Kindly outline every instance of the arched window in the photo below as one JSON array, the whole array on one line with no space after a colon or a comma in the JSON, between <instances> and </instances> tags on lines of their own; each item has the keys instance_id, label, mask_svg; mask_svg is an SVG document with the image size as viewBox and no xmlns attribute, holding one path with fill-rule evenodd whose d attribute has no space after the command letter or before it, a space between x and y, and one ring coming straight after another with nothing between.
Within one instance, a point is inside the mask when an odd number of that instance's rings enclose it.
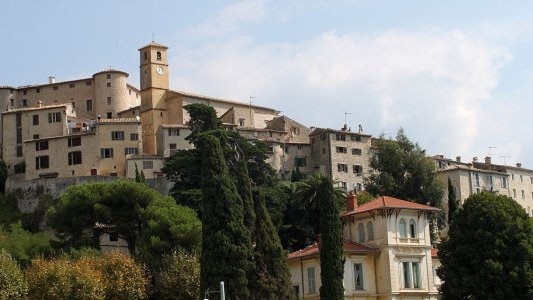
<instances>
[{"instance_id":1,"label":"arched window","mask_svg":"<svg viewBox=\"0 0 533 300\"><path fill-rule=\"evenodd\" d=\"M399 229L400 237L402 238L406 238L407 236L407 227L405 219L401 219L399 223Z\"/></svg>"},{"instance_id":2,"label":"arched window","mask_svg":"<svg viewBox=\"0 0 533 300\"><path fill-rule=\"evenodd\" d=\"M161 60L162 56L161 57L161 52L158 51L156 54L157 56L157 60Z\"/></svg>"},{"instance_id":3,"label":"arched window","mask_svg":"<svg viewBox=\"0 0 533 300\"><path fill-rule=\"evenodd\" d=\"M369 221L367 224L367 228L368 240L374 240L374 234L373 227L373 223Z\"/></svg>"},{"instance_id":4,"label":"arched window","mask_svg":"<svg viewBox=\"0 0 533 300\"><path fill-rule=\"evenodd\" d=\"M359 225L358 223L358 242L364 242L365 240L365 231L364 226L361 222Z\"/></svg>"},{"instance_id":5,"label":"arched window","mask_svg":"<svg viewBox=\"0 0 533 300\"><path fill-rule=\"evenodd\" d=\"M412 238L416 238L416 224L414 220L412 219L410 219L409 224L409 237Z\"/></svg>"}]
</instances>

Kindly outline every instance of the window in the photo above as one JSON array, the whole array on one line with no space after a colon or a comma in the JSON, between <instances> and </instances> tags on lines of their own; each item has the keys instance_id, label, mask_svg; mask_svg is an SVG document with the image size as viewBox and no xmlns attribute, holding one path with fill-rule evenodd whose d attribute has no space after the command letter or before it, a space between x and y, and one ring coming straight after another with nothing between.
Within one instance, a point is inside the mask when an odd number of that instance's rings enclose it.
<instances>
[{"instance_id":1,"label":"window","mask_svg":"<svg viewBox=\"0 0 533 300\"><path fill-rule=\"evenodd\" d=\"M101 148L101 157L102 159L109 158L113 158L113 148Z\"/></svg>"},{"instance_id":2,"label":"window","mask_svg":"<svg viewBox=\"0 0 533 300\"><path fill-rule=\"evenodd\" d=\"M111 87L111 83L109 82L105 85L107 85L107 87Z\"/></svg>"},{"instance_id":3,"label":"window","mask_svg":"<svg viewBox=\"0 0 533 300\"><path fill-rule=\"evenodd\" d=\"M23 155L23 147L19 145L20 146L16 146L16 157L22 157Z\"/></svg>"},{"instance_id":4,"label":"window","mask_svg":"<svg viewBox=\"0 0 533 300\"><path fill-rule=\"evenodd\" d=\"M33 137L33 139L39 139L39 134L34 134Z\"/></svg>"},{"instance_id":5,"label":"window","mask_svg":"<svg viewBox=\"0 0 533 300\"><path fill-rule=\"evenodd\" d=\"M347 148L345 147L336 147L336 152L339 153L347 153Z\"/></svg>"},{"instance_id":6,"label":"window","mask_svg":"<svg viewBox=\"0 0 533 300\"><path fill-rule=\"evenodd\" d=\"M58 86L54 86L53 89L54 90L58 90Z\"/></svg>"},{"instance_id":7,"label":"window","mask_svg":"<svg viewBox=\"0 0 533 300\"><path fill-rule=\"evenodd\" d=\"M513 198L516 198L516 189L513 189Z\"/></svg>"},{"instance_id":8,"label":"window","mask_svg":"<svg viewBox=\"0 0 533 300\"><path fill-rule=\"evenodd\" d=\"M68 140L68 147L82 146L81 145L81 137L69 137Z\"/></svg>"},{"instance_id":9,"label":"window","mask_svg":"<svg viewBox=\"0 0 533 300\"><path fill-rule=\"evenodd\" d=\"M360 165L353 165L353 173L358 174L358 175L362 174L363 170L362 166Z\"/></svg>"},{"instance_id":10,"label":"window","mask_svg":"<svg viewBox=\"0 0 533 300\"><path fill-rule=\"evenodd\" d=\"M36 93L40 93L40 88L36 88Z\"/></svg>"},{"instance_id":11,"label":"window","mask_svg":"<svg viewBox=\"0 0 533 300\"><path fill-rule=\"evenodd\" d=\"M86 100L86 110L88 111L92 111L93 109L92 100L90 99L88 100Z\"/></svg>"},{"instance_id":12,"label":"window","mask_svg":"<svg viewBox=\"0 0 533 300\"><path fill-rule=\"evenodd\" d=\"M27 99L23 99L22 101L22 105L23 107L27 107Z\"/></svg>"},{"instance_id":13,"label":"window","mask_svg":"<svg viewBox=\"0 0 533 300\"><path fill-rule=\"evenodd\" d=\"M21 127L21 113L16 113L16 127Z\"/></svg>"},{"instance_id":14,"label":"window","mask_svg":"<svg viewBox=\"0 0 533 300\"><path fill-rule=\"evenodd\" d=\"M420 263L418 262L403 262L402 264L403 268L403 272L404 288L420 288Z\"/></svg>"},{"instance_id":15,"label":"window","mask_svg":"<svg viewBox=\"0 0 533 300\"><path fill-rule=\"evenodd\" d=\"M49 149L48 140L44 140L42 141L37 141L35 145L36 145L36 151L40 151L47 150Z\"/></svg>"},{"instance_id":16,"label":"window","mask_svg":"<svg viewBox=\"0 0 533 300\"><path fill-rule=\"evenodd\" d=\"M27 90L23 90L23 95L26 95L27 94Z\"/></svg>"},{"instance_id":17,"label":"window","mask_svg":"<svg viewBox=\"0 0 533 300\"><path fill-rule=\"evenodd\" d=\"M61 122L61 113L59 112L55 112L53 113L48 113L48 122L50 123Z\"/></svg>"},{"instance_id":18,"label":"window","mask_svg":"<svg viewBox=\"0 0 533 300\"><path fill-rule=\"evenodd\" d=\"M523 183L523 175L520 175L520 182Z\"/></svg>"},{"instance_id":19,"label":"window","mask_svg":"<svg viewBox=\"0 0 533 300\"><path fill-rule=\"evenodd\" d=\"M367 224L367 230L368 236L368 240L374 240L374 237L373 224L370 220Z\"/></svg>"},{"instance_id":20,"label":"window","mask_svg":"<svg viewBox=\"0 0 533 300\"><path fill-rule=\"evenodd\" d=\"M92 82L91 81L87 81L86 84L86 86L92 86Z\"/></svg>"},{"instance_id":21,"label":"window","mask_svg":"<svg viewBox=\"0 0 533 300\"><path fill-rule=\"evenodd\" d=\"M417 232L416 228L416 224L414 220L412 219L410 219L409 222L409 237L412 238L416 238L416 234Z\"/></svg>"},{"instance_id":22,"label":"window","mask_svg":"<svg viewBox=\"0 0 533 300\"><path fill-rule=\"evenodd\" d=\"M240 127L244 127L245 125L245 119L244 118L240 118L239 121L239 125Z\"/></svg>"},{"instance_id":23,"label":"window","mask_svg":"<svg viewBox=\"0 0 533 300\"><path fill-rule=\"evenodd\" d=\"M291 130L291 134L292 136L299 135L300 133L300 132L299 128L295 127L291 127L290 132Z\"/></svg>"},{"instance_id":24,"label":"window","mask_svg":"<svg viewBox=\"0 0 533 300\"><path fill-rule=\"evenodd\" d=\"M138 153L138 148L125 148L125 155L137 155Z\"/></svg>"},{"instance_id":25,"label":"window","mask_svg":"<svg viewBox=\"0 0 533 300\"><path fill-rule=\"evenodd\" d=\"M119 237L118 233L114 232L115 233L111 233L110 232L109 237L110 242L117 242Z\"/></svg>"},{"instance_id":26,"label":"window","mask_svg":"<svg viewBox=\"0 0 533 300\"><path fill-rule=\"evenodd\" d=\"M113 116L112 112L107 112L107 119L112 119L112 115Z\"/></svg>"},{"instance_id":27,"label":"window","mask_svg":"<svg viewBox=\"0 0 533 300\"><path fill-rule=\"evenodd\" d=\"M345 182L340 182L340 187L344 190L346 191L347 189L347 183Z\"/></svg>"},{"instance_id":28,"label":"window","mask_svg":"<svg viewBox=\"0 0 533 300\"><path fill-rule=\"evenodd\" d=\"M511 180L514 181L514 174L511 174Z\"/></svg>"},{"instance_id":29,"label":"window","mask_svg":"<svg viewBox=\"0 0 533 300\"><path fill-rule=\"evenodd\" d=\"M354 284L355 290L364 290L363 271L363 264L361 263L354 263Z\"/></svg>"},{"instance_id":30,"label":"window","mask_svg":"<svg viewBox=\"0 0 533 300\"><path fill-rule=\"evenodd\" d=\"M106 77L107 79L111 79L111 74L107 74Z\"/></svg>"},{"instance_id":31,"label":"window","mask_svg":"<svg viewBox=\"0 0 533 300\"><path fill-rule=\"evenodd\" d=\"M361 141L361 137L357 135L352 135L351 138L352 141L355 141L360 142Z\"/></svg>"},{"instance_id":32,"label":"window","mask_svg":"<svg viewBox=\"0 0 533 300\"><path fill-rule=\"evenodd\" d=\"M107 105L111 105L112 103L112 98L111 97L107 97Z\"/></svg>"},{"instance_id":33,"label":"window","mask_svg":"<svg viewBox=\"0 0 533 300\"><path fill-rule=\"evenodd\" d=\"M308 268L307 269L307 280L308 294L314 293L316 292L315 279L315 269L314 267L310 267Z\"/></svg>"},{"instance_id":34,"label":"window","mask_svg":"<svg viewBox=\"0 0 533 300\"><path fill-rule=\"evenodd\" d=\"M293 291L296 296L296 299L300 299L299 294L300 296L300 292L299 285L293 285Z\"/></svg>"},{"instance_id":35,"label":"window","mask_svg":"<svg viewBox=\"0 0 533 300\"><path fill-rule=\"evenodd\" d=\"M16 143L18 144L22 143L22 128L18 127L20 128L16 128Z\"/></svg>"},{"instance_id":36,"label":"window","mask_svg":"<svg viewBox=\"0 0 533 300\"><path fill-rule=\"evenodd\" d=\"M338 164L338 172L348 172L348 165L346 164Z\"/></svg>"},{"instance_id":37,"label":"window","mask_svg":"<svg viewBox=\"0 0 533 300\"><path fill-rule=\"evenodd\" d=\"M352 155L362 155L362 150L358 148L352 148Z\"/></svg>"},{"instance_id":38,"label":"window","mask_svg":"<svg viewBox=\"0 0 533 300\"><path fill-rule=\"evenodd\" d=\"M326 135L324 132L321 136L321 140L324 141L326 140Z\"/></svg>"},{"instance_id":39,"label":"window","mask_svg":"<svg viewBox=\"0 0 533 300\"><path fill-rule=\"evenodd\" d=\"M113 131L112 130L111 135L112 140L124 140L124 131Z\"/></svg>"},{"instance_id":40,"label":"window","mask_svg":"<svg viewBox=\"0 0 533 300\"><path fill-rule=\"evenodd\" d=\"M130 140L135 141L139 139L138 134L139 133L131 133L130 136Z\"/></svg>"},{"instance_id":41,"label":"window","mask_svg":"<svg viewBox=\"0 0 533 300\"><path fill-rule=\"evenodd\" d=\"M36 169L45 169L49 168L49 156L37 156L36 159Z\"/></svg>"},{"instance_id":42,"label":"window","mask_svg":"<svg viewBox=\"0 0 533 300\"><path fill-rule=\"evenodd\" d=\"M39 125L39 115L33 115L32 117L33 121L33 125Z\"/></svg>"},{"instance_id":43,"label":"window","mask_svg":"<svg viewBox=\"0 0 533 300\"><path fill-rule=\"evenodd\" d=\"M147 60L148 59L147 54L147 52L145 52L143 53L144 57L144 60Z\"/></svg>"},{"instance_id":44,"label":"window","mask_svg":"<svg viewBox=\"0 0 533 300\"><path fill-rule=\"evenodd\" d=\"M71 165L81 164L82 162L82 153L83 152L79 151L68 152L68 164Z\"/></svg>"},{"instance_id":45,"label":"window","mask_svg":"<svg viewBox=\"0 0 533 300\"><path fill-rule=\"evenodd\" d=\"M491 188L492 190L493 182L493 177L492 175L488 175L487 182L488 180L488 184Z\"/></svg>"},{"instance_id":46,"label":"window","mask_svg":"<svg viewBox=\"0 0 533 300\"><path fill-rule=\"evenodd\" d=\"M525 199L525 194L524 190L521 190L521 195L522 199Z\"/></svg>"},{"instance_id":47,"label":"window","mask_svg":"<svg viewBox=\"0 0 533 300\"><path fill-rule=\"evenodd\" d=\"M162 58L161 52L159 51L157 51L156 56L157 60L161 60Z\"/></svg>"},{"instance_id":48,"label":"window","mask_svg":"<svg viewBox=\"0 0 533 300\"><path fill-rule=\"evenodd\" d=\"M507 188L507 179L506 177L502 177L501 182L502 189L503 188Z\"/></svg>"},{"instance_id":49,"label":"window","mask_svg":"<svg viewBox=\"0 0 533 300\"><path fill-rule=\"evenodd\" d=\"M405 219L401 219L399 222L399 229L400 237L402 238L406 238L407 236L407 227Z\"/></svg>"},{"instance_id":50,"label":"window","mask_svg":"<svg viewBox=\"0 0 533 300\"><path fill-rule=\"evenodd\" d=\"M336 134L336 140L339 141L346 141L346 136L343 134Z\"/></svg>"},{"instance_id":51,"label":"window","mask_svg":"<svg viewBox=\"0 0 533 300\"><path fill-rule=\"evenodd\" d=\"M304 158L295 157L295 166L298 167L302 167L306 166L306 160L305 156Z\"/></svg>"},{"instance_id":52,"label":"window","mask_svg":"<svg viewBox=\"0 0 533 300\"><path fill-rule=\"evenodd\" d=\"M72 108L75 109L76 107L76 103L75 102L71 102Z\"/></svg>"},{"instance_id":53,"label":"window","mask_svg":"<svg viewBox=\"0 0 533 300\"><path fill-rule=\"evenodd\" d=\"M14 106L15 100L14 99L10 99L10 105L13 106Z\"/></svg>"},{"instance_id":54,"label":"window","mask_svg":"<svg viewBox=\"0 0 533 300\"><path fill-rule=\"evenodd\" d=\"M480 182L479 173L474 173L474 182L475 186L480 186Z\"/></svg>"},{"instance_id":55,"label":"window","mask_svg":"<svg viewBox=\"0 0 533 300\"><path fill-rule=\"evenodd\" d=\"M529 178L531 179L530 180L531 184L533 184L533 176Z\"/></svg>"},{"instance_id":56,"label":"window","mask_svg":"<svg viewBox=\"0 0 533 300\"><path fill-rule=\"evenodd\" d=\"M358 242L364 242L365 240L365 229L363 224L361 223L359 223L358 226Z\"/></svg>"},{"instance_id":57,"label":"window","mask_svg":"<svg viewBox=\"0 0 533 300\"><path fill-rule=\"evenodd\" d=\"M177 128L169 128L168 131L168 135L171 136L179 136L179 129Z\"/></svg>"},{"instance_id":58,"label":"window","mask_svg":"<svg viewBox=\"0 0 533 300\"><path fill-rule=\"evenodd\" d=\"M143 169L153 169L153 161L143 161Z\"/></svg>"}]
</instances>

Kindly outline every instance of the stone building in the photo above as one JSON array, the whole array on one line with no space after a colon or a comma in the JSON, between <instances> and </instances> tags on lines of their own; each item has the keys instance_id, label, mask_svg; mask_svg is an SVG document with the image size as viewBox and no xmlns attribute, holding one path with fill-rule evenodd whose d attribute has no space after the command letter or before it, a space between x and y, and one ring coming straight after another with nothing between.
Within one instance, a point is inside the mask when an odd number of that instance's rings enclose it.
<instances>
[{"instance_id":1,"label":"stone building","mask_svg":"<svg viewBox=\"0 0 533 300\"><path fill-rule=\"evenodd\" d=\"M344 231L344 277L345 299L438 299L437 284L441 283L436 275L434 266L435 250L431 248L428 216L439 209L390 197L381 197L357 207L357 198L350 194L346 200L347 211L341 215ZM290 253L286 259L291 273L293 287L299 299L319 299L320 277L320 241L304 249Z\"/></svg>"},{"instance_id":2,"label":"stone building","mask_svg":"<svg viewBox=\"0 0 533 300\"><path fill-rule=\"evenodd\" d=\"M345 125L343 129L339 130L324 128L315 128L310 134L311 156L310 154L313 172L320 172L329 176L334 180L338 182L340 187L347 191L359 191L364 190L364 180L370 168L369 163L371 155L371 135L364 134L361 130L354 132L349 129Z\"/></svg>"}]
</instances>

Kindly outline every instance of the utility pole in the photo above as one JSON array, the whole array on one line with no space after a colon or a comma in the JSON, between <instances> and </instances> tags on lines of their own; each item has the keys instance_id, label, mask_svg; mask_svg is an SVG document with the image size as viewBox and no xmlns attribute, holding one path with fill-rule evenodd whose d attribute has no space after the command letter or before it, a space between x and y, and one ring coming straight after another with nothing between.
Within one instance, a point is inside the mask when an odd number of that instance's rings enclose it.
<instances>
[{"instance_id":1,"label":"utility pole","mask_svg":"<svg viewBox=\"0 0 533 300\"><path fill-rule=\"evenodd\" d=\"M506 164L506 158L510 158L512 156L500 156L500 158L502 158L504 162L504 166L508 166Z\"/></svg>"}]
</instances>

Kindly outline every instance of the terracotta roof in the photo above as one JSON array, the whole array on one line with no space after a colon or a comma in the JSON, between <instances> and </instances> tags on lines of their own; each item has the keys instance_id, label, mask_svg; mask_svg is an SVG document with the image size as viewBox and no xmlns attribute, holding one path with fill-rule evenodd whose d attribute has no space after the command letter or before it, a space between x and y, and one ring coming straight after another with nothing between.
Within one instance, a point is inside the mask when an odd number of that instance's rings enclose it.
<instances>
[{"instance_id":1,"label":"terracotta roof","mask_svg":"<svg viewBox=\"0 0 533 300\"><path fill-rule=\"evenodd\" d=\"M271 108L260 106L255 105L251 105L248 103L225 99L208 96L203 95L184 91L172 90L170 91L184 96L185 96L207 100L226 103L228 104L237 105L243 107L249 107L267 110L271 111L275 113L279 113L280 112L276 110Z\"/></svg>"},{"instance_id":2,"label":"terracotta roof","mask_svg":"<svg viewBox=\"0 0 533 300\"><path fill-rule=\"evenodd\" d=\"M355 210L346 212L340 215L341 217L358 214L359 213L367 212L380 209L392 208L399 209L424 210L422 211L439 211L440 209L433 207L404 200L399 199L392 197L387 196L383 196L375 199L362 205L357 207Z\"/></svg>"},{"instance_id":3,"label":"terracotta roof","mask_svg":"<svg viewBox=\"0 0 533 300\"><path fill-rule=\"evenodd\" d=\"M179 128L190 129L190 127L186 125L178 124L161 124L160 126L163 128Z\"/></svg>"},{"instance_id":4,"label":"terracotta roof","mask_svg":"<svg viewBox=\"0 0 533 300\"><path fill-rule=\"evenodd\" d=\"M432 247L431 252L431 257L434 258L438 258L438 256L439 250L437 249L433 249Z\"/></svg>"},{"instance_id":5,"label":"terracotta roof","mask_svg":"<svg viewBox=\"0 0 533 300\"><path fill-rule=\"evenodd\" d=\"M14 109L10 109L8 110L3 112L2 114L7 114L17 112L27 111L44 110L58 108L64 108L68 106L67 104L58 104L56 105L45 105L38 107L37 106L33 107L27 107Z\"/></svg>"},{"instance_id":6,"label":"terracotta roof","mask_svg":"<svg viewBox=\"0 0 533 300\"><path fill-rule=\"evenodd\" d=\"M494 170L488 170L477 168L471 166L457 165L453 165L444 169L440 169L435 172L440 173L444 173L458 170L469 171L477 172L482 173L496 174L504 176L509 176L509 174L501 172Z\"/></svg>"},{"instance_id":7,"label":"terracotta roof","mask_svg":"<svg viewBox=\"0 0 533 300\"><path fill-rule=\"evenodd\" d=\"M161 48L168 49L168 47L161 44L155 43L153 40L152 42L138 49L139 50L152 46Z\"/></svg>"},{"instance_id":8,"label":"terracotta roof","mask_svg":"<svg viewBox=\"0 0 533 300\"><path fill-rule=\"evenodd\" d=\"M344 241L343 250L344 253L380 253L379 249L371 247L358 243L350 241ZM315 242L315 244L307 247L301 250L296 251L288 254L287 259L301 258L315 255L319 254L319 244Z\"/></svg>"},{"instance_id":9,"label":"terracotta roof","mask_svg":"<svg viewBox=\"0 0 533 300\"><path fill-rule=\"evenodd\" d=\"M351 131L345 130L347 131L342 130L327 128L316 128L311 132L310 136L314 135L318 135L324 133L337 133L362 136L368 137L372 137L371 135L353 131Z\"/></svg>"},{"instance_id":10,"label":"terracotta roof","mask_svg":"<svg viewBox=\"0 0 533 300\"><path fill-rule=\"evenodd\" d=\"M127 159L158 159L162 160L165 159L164 157L156 155L143 154L139 154L137 155L127 155Z\"/></svg>"},{"instance_id":11,"label":"terracotta roof","mask_svg":"<svg viewBox=\"0 0 533 300\"><path fill-rule=\"evenodd\" d=\"M106 119L102 118L96 122L100 125L114 124L119 123L141 123L141 120L139 120L135 118L120 118Z\"/></svg>"}]
</instances>

